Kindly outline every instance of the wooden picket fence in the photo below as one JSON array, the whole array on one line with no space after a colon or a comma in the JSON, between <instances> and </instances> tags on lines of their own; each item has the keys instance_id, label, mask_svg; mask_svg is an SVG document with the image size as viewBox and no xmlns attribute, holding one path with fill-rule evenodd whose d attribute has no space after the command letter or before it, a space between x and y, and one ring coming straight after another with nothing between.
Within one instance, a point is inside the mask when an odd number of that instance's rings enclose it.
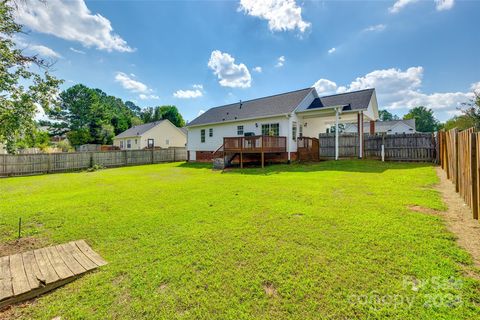
<instances>
[{"instance_id":1,"label":"wooden picket fence","mask_svg":"<svg viewBox=\"0 0 480 320\"><path fill-rule=\"evenodd\" d=\"M173 147L166 149L129 150L85 152L38 154L0 155L0 176L16 176L62 172L77 171L87 169L96 165L104 167L116 167L138 165L166 162L185 161L187 157L186 148Z\"/></svg>"},{"instance_id":2,"label":"wooden picket fence","mask_svg":"<svg viewBox=\"0 0 480 320\"><path fill-rule=\"evenodd\" d=\"M474 219L478 219L479 212L480 182L480 132L475 132L473 128L462 131L455 129L438 132L439 150L439 161L442 168L447 173L447 178L455 184L455 189L464 200L467 205L472 209L472 214Z\"/></svg>"},{"instance_id":3,"label":"wooden picket fence","mask_svg":"<svg viewBox=\"0 0 480 320\"><path fill-rule=\"evenodd\" d=\"M376 135L364 134L364 157L368 159L381 159L382 144L384 146L385 160L390 161L403 161L432 162L436 162L436 140L434 135L430 133L416 133L412 134ZM356 158L359 154L359 135L356 133L341 133L339 136L339 158ZM335 133L323 133L319 135L319 149L320 159L333 159L335 156Z\"/></svg>"}]
</instances>

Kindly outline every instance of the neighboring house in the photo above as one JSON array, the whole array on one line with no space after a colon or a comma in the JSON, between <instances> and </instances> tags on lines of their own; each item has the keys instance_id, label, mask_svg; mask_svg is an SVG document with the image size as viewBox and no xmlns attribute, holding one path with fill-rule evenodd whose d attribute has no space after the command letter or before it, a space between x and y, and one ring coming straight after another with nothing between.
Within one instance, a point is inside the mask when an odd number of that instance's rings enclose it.
<instances>
[{"instance_id":1,"label":"neighboring house","mask_svg":"<svg viewBox=\"0 0 480 320\"><path fill-rule=\"evenodd\" d=\"M6 146L2 143L0 143L0 154L7 154Z\"/></svg>"},{"instance_id":2,"label":"neighboring house","mask_svg":"<svg viewBox=\"0 0 480 320\"><path fill-rule=\"evenodd\" d=\"M377 134L409 134L416 133L415 119L409 119L407 120L402 120L380 121L376 121L372 123L364 123L364 133ZM354 133L358 132L358 128L357 124L351 123L345 125L343 132L350 133Z\"/></svg>"},{"instance_id":3,"label":"neighboring house","mask_svg":"<svg viewBox=\"0 0 480 320\"><path fill-rule=\"evenodd\" d=\"M158 121L135 126L125 131L114 137L114 146L118 147L122 150L138 150L148 148L161 147L159 148L178 147L185 147L187 138L185 132L171 123L168 119Z\"/></svg>"},{"instance_id":4,"label":"neighboring house","mask_svg":"<svg viewBox=\"0 0 480 320\"><path fill-rule=\"evenodd\" d=\"M297 137L304 137L318 138L320 133L324 133L336 124L336 116L338 123L356 122L363 125L364 121L378 120L378 109L375 89L369 89L320 97L314 88L304 89L212 108L196 118L187 125L188 133L187 149L189 161L209 161L218 156L215 151L225 152L232 149L234 145L240 143L238 137L244 137L241 152L269 152L274 153L286 160L296 160L297 144ZM254 140L247 136L278 136L276 140L272 138ZM224 147L224 137L227 143Z\"/></svg>"}]
</instances>

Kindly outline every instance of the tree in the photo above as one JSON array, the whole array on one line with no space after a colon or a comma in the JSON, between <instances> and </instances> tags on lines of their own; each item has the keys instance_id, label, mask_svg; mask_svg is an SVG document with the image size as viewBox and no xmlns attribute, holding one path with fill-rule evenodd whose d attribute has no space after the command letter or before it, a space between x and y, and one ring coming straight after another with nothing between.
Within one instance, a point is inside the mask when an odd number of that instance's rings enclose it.
<instances>
[{"instance_id":1,"label":"tree","mask_svg":"<svg viewBox=\"0 0 480 320\"><path fill-rule=\"evenodd\" d=\"M145 123L162 120L163 119L167 119L172 122L175 126L180 127L185 126L185 122L182 116L179 112L176 106L170 105L163 106L158 106L154 108L145 108L141 114L141 118L143 121Z\"/></svg>"},{"instance_id":2,"label":"tree","mask_svg":"<svg viewBox=\"0 0 480 320\"><path fill-rule=\"evenodd\" d=\"M100 89L93 89L81 84L77 84L60 93L61 102L60 107L47 113L50 118L54 120L49 123L52 134L60 135L66 133L72 145L76 146L88 143L111 144L114 136L126 130L132 126L142 122L129 107L120 99L116 97L108 95Z\"/></svg>"},{"instance_id":3,"label":"tree","mask_svg":"<svg viewBox=\"0 0 480 320\"><path fill-rule=\"evenodd\" d=\"M382 121L386 121L397 120L400 118L396 115L394 115L387 110L379 110L379 119Z\"/></svg>"},{"instance_id":4,"label":"tree","mask_svg":"<svg viewBox=\"0 0 480 320\"><path fill-rule=\"evenodd\" d=\"M5 141L8 152L15 152L18 144L25 136L35 131L35 123L34 119L39 107L47 111L57 106L58 87L62 81L57 79L47 72L52 63L46 61L37 56L28 56L15 47L14 37L22 31L22 26L14 21L14 14L15 6L9 0L1 0L0 5L0 124L0 142ZM43 71L43 75L33 72L31 66L36 65Z\"/></svg>"},{"instance_id":5,"label":"tree","mask_svg":"<svg viewBox=\"0 0 480 320\"><path fill-rule=\"evenodd\" d=\"M467 108L462 110L463 115L461 117L465 117L465 122L471 126L469 127L474 127L478 130L480 130L480 92L476 91L478 92L474 92L474 98L469 102L463 104L463 106Z\"/></svg>"},{"instance_id":6,"label":"tree","mask_svg":"<svg viewBox=\"0 0 480 320\"><path fill-rule=\"evenodd\" d=\"M415 119L416 130L420 132L433 132L437 130L439 126L439 121L433 116L433 110L425 108L424 106L420 106L412 109L403 118L404 120L411 119Z\"/></svg>"},{"instance_id":7,"label":"tree","mask_svg":"<svg viewBox=\"0 0 480 320\"><path fill-rule=\"evenodd\" d=\"M459 115L461 116L455 116L448 120L443 125L443 129L448 130L455 128L457 128L460 130L469 129L467 128L475 127L476 125L473 119L464 115Z\"/></svg>"}]
</instances>

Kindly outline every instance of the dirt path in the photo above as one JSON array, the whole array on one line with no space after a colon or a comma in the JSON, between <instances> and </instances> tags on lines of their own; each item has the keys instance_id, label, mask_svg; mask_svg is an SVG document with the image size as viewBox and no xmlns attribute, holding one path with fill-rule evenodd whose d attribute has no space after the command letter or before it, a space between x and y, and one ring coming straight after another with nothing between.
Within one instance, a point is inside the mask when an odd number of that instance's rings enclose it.
<instances>
[{"instance_id":1,"label":"dirt path","mask_svg":"<svg viewBox=\"0 0 480 320\"><path fill-rule=\"evenodd\" d=\"M441 215L444 216L448 229L458 237L457 241L459 245L470 253L473 258L475 266L480 267L480 222L472 218L472 211L464 202L462 198L455 191L455 187L453 183L447 179L446 174L440 167L436 167L437 174L440 178L440 182L436 187L437 190L441 192L442 198L445 203L448 207L448 210Z\"/></svg>"}]
</instances>

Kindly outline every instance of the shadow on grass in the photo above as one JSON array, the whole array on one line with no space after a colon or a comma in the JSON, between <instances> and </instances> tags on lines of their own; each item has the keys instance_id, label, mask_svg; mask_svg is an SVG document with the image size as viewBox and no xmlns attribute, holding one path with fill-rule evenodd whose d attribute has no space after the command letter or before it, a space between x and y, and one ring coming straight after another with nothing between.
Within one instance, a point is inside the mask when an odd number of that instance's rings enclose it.
<instances>
[{"instance_id":1,"label":"shadow on grass","mask_svg":"<svg viewBox=\"0 0 480 320\"><path fill-rule=\"evenodd\" d=\"M324 161L307 163L275 164L266 165L263 169L257 166L246 167L242 169L235 167L228 168L224 170L224 174L240 174L263 175L267 175L278 174L284 172L304 172L329 171L352 172L377 173L381 173L387 170L400 170L424 167L433 166L432 163L397 162L383 162L376 160L341 160L337 161L330 160ZM180 164L180 167L199 169L212 169L212 163L187 163L189 162Z\"/></svg>"}]
</instances>

